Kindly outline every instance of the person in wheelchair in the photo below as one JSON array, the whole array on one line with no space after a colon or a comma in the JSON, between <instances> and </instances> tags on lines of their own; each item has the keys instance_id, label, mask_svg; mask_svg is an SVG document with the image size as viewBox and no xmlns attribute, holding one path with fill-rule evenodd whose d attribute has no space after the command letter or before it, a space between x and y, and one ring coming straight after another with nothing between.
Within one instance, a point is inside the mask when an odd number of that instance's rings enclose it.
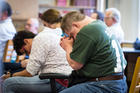
<instances>
[{"instance_id":1,"label":"person in wheelchair","mask_svg":"<svg viewBox=\"0 0 140 93\"><path fill-rule=\"evenodd\" d=\"M70 36L61 38L60 46L66 51L66 57L69 64L74 70L71 74L69 80L69 88L63 90L59 93L127 93L127 89L126 78L123 72L127 64L122 51L119 44L114 35L112 35L108 34L106 30L107 26L101 21L99 20L95 21L91 18L82 14L81 13L76 11L71 11L73 12L70 12L64 16L61 25L61 27L64 32Z\"/></svg>"}]
</instances>

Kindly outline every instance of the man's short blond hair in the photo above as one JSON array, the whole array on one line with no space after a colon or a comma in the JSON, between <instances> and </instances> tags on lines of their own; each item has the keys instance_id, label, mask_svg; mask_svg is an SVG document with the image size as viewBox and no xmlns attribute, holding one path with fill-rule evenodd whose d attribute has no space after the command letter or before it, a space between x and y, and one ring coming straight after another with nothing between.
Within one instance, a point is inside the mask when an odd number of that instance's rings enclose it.
<instances>
[{"instance_id":1,"label":"man's short blond hair","mask_svg":"<svg viewBox=\"0 0 140 93\"><path fill-rule=\"evenodd\" d=\"M85 15L77 11L74 11L67 13L63 18L61 23L61 27L63 31L69 31L70 30L72 26L72 22L76 22L81 21L85 18Z\"/></svg>"}]
</instances>

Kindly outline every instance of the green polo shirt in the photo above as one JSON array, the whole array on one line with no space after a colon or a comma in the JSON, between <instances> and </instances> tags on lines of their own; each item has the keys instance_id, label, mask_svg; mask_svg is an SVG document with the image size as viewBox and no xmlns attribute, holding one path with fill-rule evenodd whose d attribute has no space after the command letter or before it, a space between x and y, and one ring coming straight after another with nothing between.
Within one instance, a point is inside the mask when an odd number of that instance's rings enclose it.
<instances>
[{"instance_id":1,"label":"green polo shirt","mask_svg":"<svg viewBox=\"0 0 140 93\"><path fill-rule=\"evenodd\" d=\"M99 21L93 21L93 22L83 27L78 34L77 33L76 39L74 43L72 53L71 51L70 57L74 60L84 65L82 68L76 71L77 75L81 76L92 77L99 77L109 75L116 72L122 72L126 65L126 62L124 58L123 53L119 45L114 36L111 36L107 34L106 28L107 28L105 24L103 22ZM115 45L112 44L116 43L115 44Z\"/></svg>"}]
</instances>

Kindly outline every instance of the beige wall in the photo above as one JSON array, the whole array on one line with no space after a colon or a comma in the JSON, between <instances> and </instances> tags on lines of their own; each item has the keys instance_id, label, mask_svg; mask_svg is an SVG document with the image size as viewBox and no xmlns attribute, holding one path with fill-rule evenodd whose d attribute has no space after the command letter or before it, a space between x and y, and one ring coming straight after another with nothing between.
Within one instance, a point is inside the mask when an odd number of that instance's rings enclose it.
<instances>
[{"instance_id":1,"label":"beige wall","mask_svg":"<svg viewBox=\"0 0 140 93\"><path fill-rule=\"evenodd\" d=\"M39 0L7 0L11 6L12 8L13 13L12 16L13 22L15 26L17 31L24 30L24 26L26 21L27 21L28 18L38 18L39 9L38 4L39 6L38 1Z\"/></svg>"},{"instance_id":2,"label":"beige wall","mask_svg":"<svg viewBox=\"0 0 140 93\"><path fill-rule=\"evenodd\" d=\"M29 18L33 17L37 18L38 16L38 11L39 9L38 4L38 0L7 0L11 6L13 11L13 13L12 18L17 20L17 19L21 20L25 20Z\"/></svg>"}]
</instances>

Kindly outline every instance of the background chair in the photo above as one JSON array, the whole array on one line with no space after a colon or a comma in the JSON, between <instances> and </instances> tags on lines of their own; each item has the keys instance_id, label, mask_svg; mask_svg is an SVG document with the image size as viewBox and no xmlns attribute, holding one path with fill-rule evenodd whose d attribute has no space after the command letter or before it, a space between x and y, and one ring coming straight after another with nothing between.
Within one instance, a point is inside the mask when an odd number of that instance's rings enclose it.
<instances>
[{"instance_id":1,"label":"background chair","mask_svg":"<svg viewBox=\"0 0 140 93\"><path fill-rule=\"evenodd\" d=\"M3 62L11 62L12 55L14 50L13 45L13 44L12 40L8 40L5 47L3 58Z\"/></svg>"},{"instance_id":2,"label":"background chair","mask_svg":"<svg viewBox=\"0 0 140 93\"><path fill-rule=\"evenodd\" d=\"M137 60L134 71L131 84L130 86L129 93L140 93L140 55L137 59Z\"/></svg>"},{"instance_id":3,"label":"background chair","mask_svg":"<svg viewBox=\"0 0 140 93\"><path fill-rule=\"evenodd\" d=\"M4 73L11 72L12 73L20 71L24 69L24 68L21 67L20 61L25 59L25 55L18 56L16 53L16 51L14 49L13 45L13 41L12 40L8 40L6 44L3 57L4 69Z\"/></svg>"},{"instance_id":4,"label":"background chair","mask_svg":"<svg viewBox=\"0 0 140 93\"><path fill-rule=\"evenodd\" d=\"M3 62L9 63L10 62L14 61L18 63L20 61L25 59L25 55L18 56L15 51L13 47L13 41L12 40L8 40L5 47L3 58ZM12 59L14 56L15 59L14 60Z\"/></svg>"}]
</instances>

